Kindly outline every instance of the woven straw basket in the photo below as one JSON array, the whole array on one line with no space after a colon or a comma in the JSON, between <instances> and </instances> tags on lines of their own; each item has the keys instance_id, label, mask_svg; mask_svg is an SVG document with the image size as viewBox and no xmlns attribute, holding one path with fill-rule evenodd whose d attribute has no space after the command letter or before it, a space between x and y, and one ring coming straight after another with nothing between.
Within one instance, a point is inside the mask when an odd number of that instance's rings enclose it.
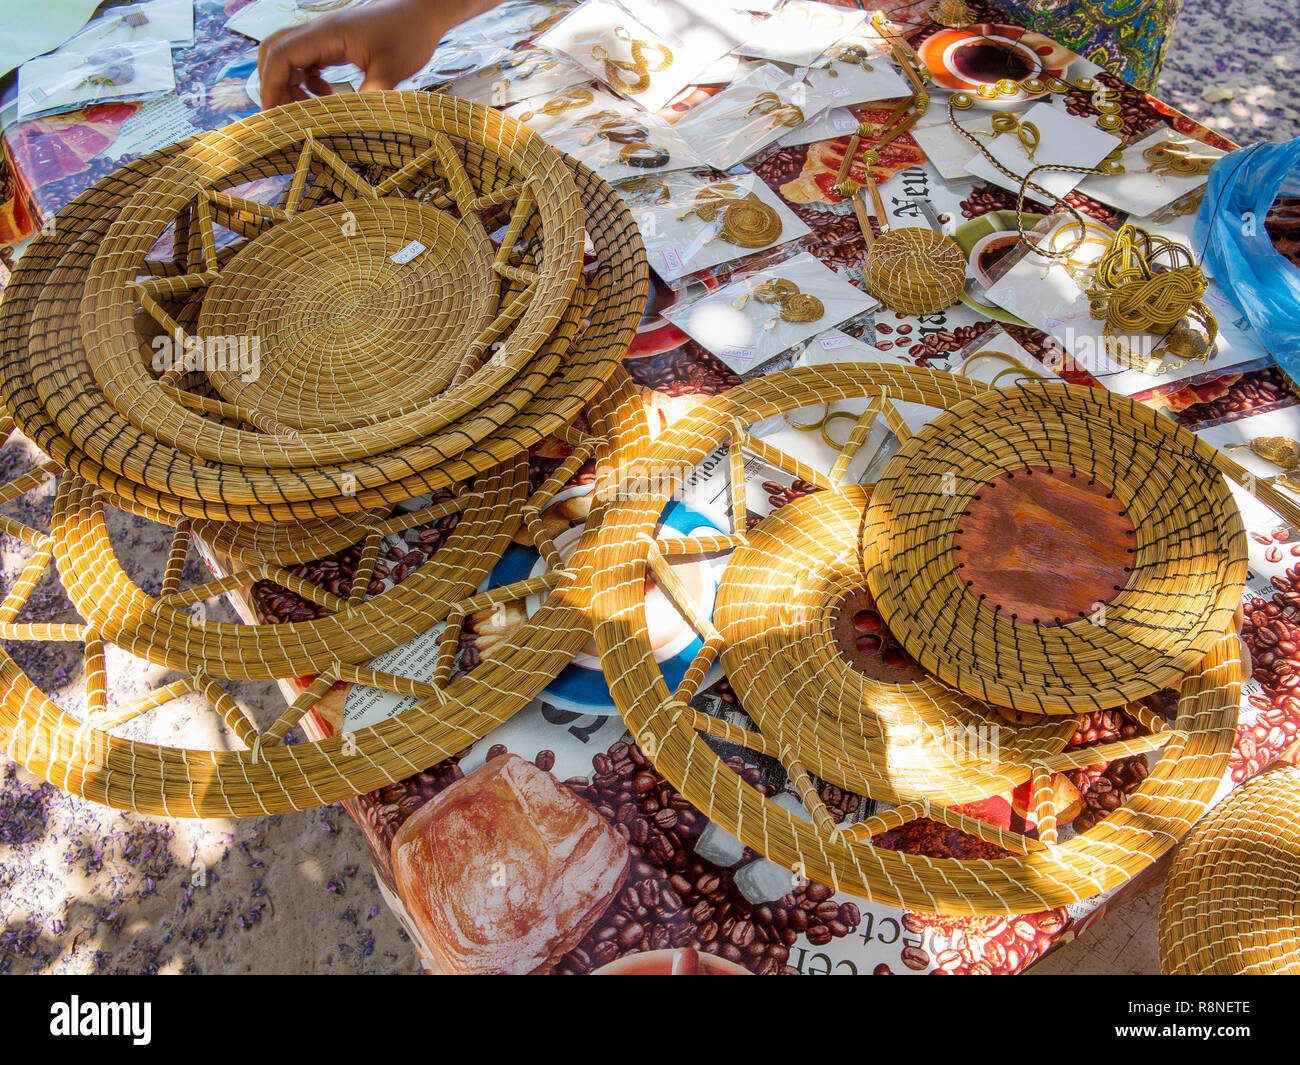
<instances>
[{"instance_id":1,"label":"woven straw basket","mask_svg":"<svg viewBox=\"0 0 1300 1065\"><path fill-rule=\"evenodd\" d=\"M1300 974L1300 766L1276 766L1240 786L1196 825L1178 851L1167 880L1160 915L1160 962L1162 972L1169 975Z\"/></svg>"},{"instance_id":2,"label":"woven straw basket","mask_svg":"<svg viewBox=\"0 0 1300 1065\"><path fill-rule=\"evenodd\" d=\"M1125 881L1173 846L1208 805L1231 751L1242 683L1239 640L1231 631L1211 642L1183 679L1177 715L1171 723L1139 704L1128 708L1142 723L1146 734L1086 749L1065 750L1078 718L1027 715L1023 726L916 670L886 678L852 667L833 638L844 605L867 587L859 550L871 492L838 484L880 415L904 441L909 435L895 400L943 408L1000 394L977 382L911 367L839 365L778 373L740 386L693 409L636 458L639 488L612 503L597 539L592 607L601 659L615 699L637 741L664 775L708 816L769 858L814 880L883 903L930 911L976 914L1035 912L1089 897ZM674 482L721 447L730 448L733 519L734 534L683 541L655 540L654 525ZM1125 805L1085 832L1071 837L1059 830L1050 774L1156 751L1159 760ZM798 461L747 430L775 415L863 397L868 400L829 475ZM705 646L675 692L667 689L648 638L644 607L646 579L652 575L698 629ZM873 846L872 837L926 816L996 845L1007 855L994 860L934 859ZM823 490L783 506L750 530L742 475L745 451ZM808 821L762 795L726 766L715 746L779 759L811 817ZM1032 780L1034 835L988 825L951 807L1005 791ZM666 565L672 557L732 551L710 620ZM691 706L710 664L719 656L754 730L744 729ZM820 797L817 779L894 804L852 824L838 824ZM947 738L1000 721L1004 739L996 753L954 750Z\"/></svg>"},{"instance_id":3,"label":"woven straw basket","mask_svg":"<svg viewBox=\"0 0 1300 1065\"><path fill-rule=\"evenodd\" d=\"M126 166L68 205L53 233L38 238L15 273L0 312L5 351L0 367L0 392L22 428L55 460L139 510L214 520L283 520L368 510L456 482L499 463L571 419L622 357L644 305L647 274L632 215L608 185L493 111L423 93L332 97L276 111ZM502 311L475 335L496 338L497 350L477 368L458 364L442 393L422 395L447 377L435 359L429 385L411 385L417 344L389 363L375 354L403 332L420 337L425 358L445 345L465 351L457 321L481 323L485 308L454 303L474 286L447 280L482 268L486 237L466 220L453 240L440 206L514 204L512 224L487 265L500 276ZM198 382L152 375L147 356L160 334L189 333L217 322L274 327L262 353L264 385L219 372ZM414 257L410 282L374 243L380 210L404 212L418 206L434 247ZM334 309L318 285L319 264L308 272L285 250L318 235L360 278L376 282ZM269 425L263 416L271 405L300 423L331 422L360 393L382 396L382 422L362 413L352 427L332 433ZM258 178L278 178L295 210L256 204L228 191ZM249 240L213 251L212 213ZM578 275L584 224L596 246L599 268ZM427 334L409 327L412 306L436 307ZM156 260L150 248L174 220L173 255ZM313 310L310 316L282 314L287 299ZM295 352L323 350L320 372ZM390 401L404 388L411 410ZM90 349L82 344L83 326L97 338ZM139 273L157 275L142 286L132 283ZM366 355L353 361L351 337ZM279 302L259 303L264 290Z\"/></svg>"},{"instance_id":4,"label":"woven straw basket","mask_svg":"<svg viewBox=\"0 0 1300 1065\"><path fill-rule=\"evenodd\" d=\"M168 816L251 816L319 805L372 789L428 767L504 722L548 683L591 636L586 610L592 575L590 549L602 509L594 506L587 532L561 567L551 539L535 525L537 512L592 455L606 463L647 442L646 423L636 392L621 371L587 413L592 435L572 435L575 452L530 496L524 454L477 482L455 531L422 568L371 601L331 595L263 561L234 577L189 588L179 587L188 536L178 529L158 597L147 595L117 566L103 518L104 496L71 474L60 487L52 535L5 518L7 531L35 547L35 556L0 608L0 639L85 643L86 714L80 718L57 707L7 654L0 652L0 727L5 755L66 790L112 806ZM296 722L340 680L415 698L414 707L375 725L316 742L282 743ZM273 579L332 611L316 621L244 626L203 620L186 612L186 606L259 579ZM199 693L226 724L238 745L234 750L183 749L132 738L144 714L191 693ZM472 613L537 594L547 595L540 609L484 662L452 680L460 624ZM104 648L111 643L182 673L182 677L128 703L112 705ZM435 679L424 683L372 669L369 659L442 621L448 625ZM29 623L14 620L53 555L72 563L59 568L70 596L86 613L86 624ZM257 722L224 688L225 678L316 677L275 722ZM522 524L527 526L551 570L539 577L477 595L474 590ZM373 568L381 534L422 523L430 514L415 513L365 525L365 549L357 572ZM54 470L35 470L0 488L0 495L42 486ZM306 542L277 540L285 564L295 559ZM257 536L227 542L254 559Z\"/></svg>"},{"instance_id":5,"label":"woven straw basket","mask_svg":"<svg viewBox=\"0 0 1300 1065\"><path fill-rule=\"evenodd\" d=\"M111 805L174 816L244 816L315 805L375 788L433 763L504 721L548 683L588 638L584 540L563 566L538 513L584 462L645 443L645 417L619 364L644 309L648 279L636 225L622 200L600 178L488 109L416 94L367 94L293 106L139 160L98 183L61 212L58 227L33 243L0 303L0 390L23 431L52 457L0 487L5 500L42 488L64 469L49 532L0 516L5 530L35 551L0 608L0 638L84 643L87 715L80 719L57 708L7 655L0 658L4 694L0 717L9 756L68 790ZM261 392L230 374L148 381L146 341L159 335L158 307L169 301L171 320L184 331L239 319L277 324L276 368ZM317 238L329 246L343 206L357 216L356 248L341 257L363 279L390 277L395 266L415 266L415 279L352 296L337 336L321 334L330 307L314 276L291 260ZM339 680L418 699L418 706L377 725L317 743L282 744L291 727ZM222 718L240 750L181 749L146 743L148 712L188 693L199 693ZM315 606L315 620L251 626L208 621L194 605L261 580L279 584ZM458 627L474 612L540 593L546 603L487 662L453 680ZM383 537L454 516L459 519L436 553L409 577L373 599L364 597ZM138 585L115 557L114 509L176 528L158 592ZM127 705L111 706L104 663L110 643L182 676ZM449 630L432 684L371 669L369 661L445 619ZM255 721L222 686L226 679L316 677L275 723ZM528 537L551 565L546 575L476 596L475 592L513 537ZM52 559L82 622L23 621L24 602ZM496 350L478 366L431 367L410 384L419 351L401 348L402 333L417 337L425 355L490 333ZM361 556L351 586L332 593L284 569L356 544ZM183 588L182 573L195 534L237 565L231 577ZM544 483L529 491L527 449L552 434L561 434L574 451ZM437 237L409 263L393 263L363 220L399 239ZM277 209L239 198L242 183L269 177L289 188ZM159 437L190 423L225 459L169 447ZM513 208L499 249L471 218L496 204ZM112 283L134 271L158 279L142 308L139 290ZM351 385L327 375L351 372L345 333L363 341ZM402 514L392 504L439 489L447 497ZM154 238L174 221L173 254L154 259ZM210 219L247 240L218 249ZM405 385L397 389L379 352L389 344ZM477 301L495 285L510 320ZM386 316L396 330L368 334L353 327ZM296 423L280 433L261 416L273 408ZM82 344L83 326L98 338L93 357ZM584 226L589 230L589 263L580 274ZM446 209L455 207L463 222L450 233ZM299 305L315 316L284 325ZM567 428L585 410L589 432ZM330 283L345 294L348 280L335 272ZM311 421L347 430L316 433Z\"/></svg>"},{"instance_id":6,"label":"woven straw basket","mask_svg":"<svg viewBox=\"0 0 1300 1065\"><path fill-rule=\"evenodd\" d=\"M1195 667L1234 619L1247 569L1246 535L1236 503L1213 465L1214 449L1153 410L1103 390L1034 380L1017 389L981 395L944 412L907 441L886 468L874 492L862 540L868 584L885 621L910 654L942 681L982 701L1036 713L1076 713L1124 705L1171 685Z\"/></svg>"}]
</instances>

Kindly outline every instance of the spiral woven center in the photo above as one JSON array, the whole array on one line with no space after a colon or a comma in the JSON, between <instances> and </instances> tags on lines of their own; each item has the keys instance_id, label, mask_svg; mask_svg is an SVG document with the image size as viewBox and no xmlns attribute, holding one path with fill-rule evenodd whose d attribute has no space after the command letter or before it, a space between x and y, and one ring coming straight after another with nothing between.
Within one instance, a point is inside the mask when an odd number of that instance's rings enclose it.
<instances>
[{"instance_id":1,"label":"spiral woven center","mask_svg":"<svg viewBox=\"0 0 1300 1065\"><path fill-rule=\"evenodd\" d=\"M371 202L351 201L307 211L275 226L240 251L205 297L197 333L204 342L207 376L221 396L273 424L300 430L330 430L366 422L439 394L448 384L464 349L496 311L498 287L490 269L494 249L481 228L419 203L394 198Z\"/></svg>"}]
</instances>

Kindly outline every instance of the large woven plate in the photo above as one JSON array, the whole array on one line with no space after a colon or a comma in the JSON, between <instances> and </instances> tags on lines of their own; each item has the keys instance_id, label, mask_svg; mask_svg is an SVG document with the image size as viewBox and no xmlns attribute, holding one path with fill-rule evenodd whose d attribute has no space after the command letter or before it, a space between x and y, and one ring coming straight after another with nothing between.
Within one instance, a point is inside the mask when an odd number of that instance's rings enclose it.
<instances>
[{"instance_id":1,"label":"large woven plate","mask_svg":"<svg viewBox=\"0 0 1300 1065\"><path fill-rule=\"evenodd\" d=\"M120 203L184 146L175 146L120 169L66 207L54 231L35 240L12 277L0 309L0 391L26 433L60 463L113 494L136 511L222 520L265 521L345 513L381 506L461 481L492 467L569 422L618 363L643 311L646 288L644 260L634 221L619 197L589 170L569 163L585 207L596 259L584 282L585 300L593 309L586 327L564 326L508 389L474 415L429 438L355 464L300 471L279 502L261 496L257 475L238 466L203 463L151 442L113 412L100 426L98 439L112 441L110 466L81 451L54 420L41 397L68 385L63 370L35 360L35 352L52 346L77 363L67 372L88 397L96 387L80 343L75 311L88 267ZM121 473L133 456L155 456L170 455L169 483L186 494L145 485ZM418 140L388 135L385 149L396 163L419 155ZM342 159L359 164L346 139L337 145ZM89 413L93 408L73 404L69 414Z\"/></svg>"},{"instance_id":2,"label":"large woven plate","mask_svg":"<svg viewBox=\"0 0 1300 1065\"><path fill-rule=\"evenodd\" d=\"M1214 468L1214 449L1154 411L1103 390L1039 381L974 398L940 415L908 441L884 469L861 538L868 584L891 630L921 665L945 683L983 701L1037 713L1075 713L1124 705L1173 684L1197 665L1227 628L1238 606L1247 566L1246 531L1224 480Z\"/></svg>"},{"instance_id":3,"label":"large woven plate","mask_svg":"<svg viewBox=\"0 0 1300 1065\"><path fill-rule=\"evenodd\" d=\"M969 914L1035 912L1099 894L1132 876L1173 846L1208 805L1231 751L1241 686L1240 644L1235 634L1222 635L1183 680L1177 715L1173 723L1136 706L1146 734L1079 750L1063 750L1064 723L1051 720L1001 727L1009 737L994 764L979 764L988 754L952 755L944 731L990 721L990 710L917 674L856 676L833 657L827 632L866 586L858 551L868 492L839 484L880 413L899 437L909 436L894 400L945 408L989 392L987 386L925 369L841 365L778 373L738 387L693 409L637 457L629 488L608 510L594 550L596 640L613 696L637 742L664 775L708 816L769 858L812 879L879 902L921 910ZM683 542L654 540L655 523L675 484L722 446L730 449L734 534ZM1123 806L1080 835L1059 832L1050 774L1158 751L1152 771ZM797 461L748 431L775 415L865 397L872 401L854 426L829 476ZM653 574L705 637L704 649L675 692L666 687L647 635L644 604L647 576ZM1001 847L1009 856L993 860L936 859L873 846L872 838L925 816ZM749 531L742 462L745 451L823 490L779 510ZM705 737L780 759L807 809L809 820L768 799L724 764ZM990 825L951 808L952 801L991 793L1019 780L1031 780L1037 833L1030 836ZM720 590L716 625L673 579L668 557L734 551ZM720 654L754 731L696 710L690 705L711 662ZM899 805L852 824L836 824L812 773Z\"/></svg>"},{"instance_id":4,"label":"large woven plate","mask_svg":"<svg viewBox=\"0 0 1300 1065\"><path fill-rule=\"evenodd\" d=\"M109 805L169 816L249 816L314 806L373 789L434 764L502 723L544 688L591 636L587 616L591 533L578 543L563 565L537 513L586 461L617 462L623 449L645 446L645 417L625 375L619 375L589 412L590 433L568 432L574 452L530 495L523 452L504 469L478 478L463 500L367 524L354 579L336 592L298 579L271 561L253 561L259 544L270 543L286 564L318 541L319 531L310 525L300 538L286 528L267 538L229 536L225 546L247 553L250 564L231 578L187 584L182 580L190 545L188 523L178 525L156 595L135 583L118 565L103 508L114 501L72 475L60 486L52 532L3 516L4 530L32 547L28 560L0 607L0 640L26 645L22 654L38 653L52 643L83 644L84 714L58 707L7 653L0 652L0 728L5 755L69 791ZM339 680L413 698L416 705L382 722L316 742L284 743L290 730ZM221 623L192 612L197 603L265 579L297 593L327 614L318 619L259 625ZM378 558L380 533L428 524L462 509L461 523L418 571L382 595L362 601ZM541 608L486 660L457 677L454 668L460 625L474 613L549 592ZM224 721L230 736L210 749L173 747L165 730L149 732L151 712L194 692ZM443 619L447 624L436 672L428 682L374 668L369 657L430 628ZM227 681L250 677L294 677L310 681L302 695L272 722L257 720L231 693ZM474 589L522 524L551 568L539 576L481 594ZM123 704L111 701L112 667L118 646L181 675ZM25 621L23 608L54 556L70 597L87 613L77 622ZM11 500L45 485L58 471L47 463L0 486L0 498ZM588 521L594 531L602 515L597 506Z\"/></svg>"},{"instance_id":5,"label":"large woven plate","mask_svg":"<svg viewBox=\"0 0 1300 1065\"><path fill-rule=\"evenodd\" d=\"M1181 845L1167 879L1160 914L1160 965L1166 975L1300 974L1300 766L1278 766L1243 784L1200 821Z\"/></svg>"},{"instance_id":6,"label":"large woven plate","mask_svg":"<svg viewBox=\"0 0 1300 1065\"><path fill-rule=\"evenodd\" d=\"M538 137L498 112L457 99L421 93L335 94L259 114L198 138L123 205L92 265L79 307L89 364L106 402L147 436L204 460L249 466L310 467L358 459L431 434L484 405L524 367L559 324L577 287L583 252L583 203L561 158ZM220 371L214 383L234 426L216 423L186 406L168 378L151 372L140 360L140 310L171 336L178 326L168 304L200 290L216 297L192 331L194 337L260 335L263 345L260 377L239 387ZM341 379L344 397L368 391L390 397L405 387L416 399L392 412L365 404L371 425L298 434L275 420L281 405L300 422L329 427L336 406L329 379ZM264 206L231 194L250 172L292 178L278 204ZM174 268L142 282L150 252L173 224L179 227ZM328 143L331 137L347 138L364 161L391 168L377 183L362 178ZM489 240L479 214L502 204L513 205L500 247ZM227 262L217 254L217 224L248 238ZM426 140L410 159L393 159L390 140L371 131ZM157 484L162 464L143 461L131 471L143 482ZM403 372L422 358L432 371L427 382ZM64 425L83 448L95 429ZM314 206L327 185L339 204ZM261 423L271 432L246 432L237 425Z\"/></svg>"}]
</instances>

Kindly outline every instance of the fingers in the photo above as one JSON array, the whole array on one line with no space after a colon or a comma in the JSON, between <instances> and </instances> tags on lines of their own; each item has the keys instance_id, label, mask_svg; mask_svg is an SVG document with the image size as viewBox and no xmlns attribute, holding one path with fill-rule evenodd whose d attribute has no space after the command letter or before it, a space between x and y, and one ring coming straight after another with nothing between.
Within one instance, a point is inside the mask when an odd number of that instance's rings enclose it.
<instances>
[{"instance_id":1,"label":"fingers","mask_svg":"<svg viewBox=\"0 0 1300 1065\"><path fill-rule=\"evenodd\" d=\"M318 23L280 30L265 39L259 49L259 67L263 108L268 109L293 100L305 99L318 83L324 85L318 74L321 67L347 61L345 39L327 25Z\"/></svg>"},{"instance_id":2,"label":"fingers","mask_svg":"<svg viewBox=\"0 0 1300 1065\"><path fill-rule=\"evenodd\" d=\"M366 72L365 79L360 87L360 91L382 90L393 89L406 75L397 73L389 64L377 60Z\"/></svg>"}]
</instances>

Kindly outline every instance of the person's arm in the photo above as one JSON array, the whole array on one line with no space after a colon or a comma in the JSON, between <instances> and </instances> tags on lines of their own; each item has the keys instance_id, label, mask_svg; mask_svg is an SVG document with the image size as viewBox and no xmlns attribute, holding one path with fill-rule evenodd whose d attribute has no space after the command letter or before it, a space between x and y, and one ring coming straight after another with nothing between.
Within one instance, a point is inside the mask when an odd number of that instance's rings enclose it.
<instances>
[{"instance_id":1,"label":"person's arm","mask_svg":"<svg viewBox=\"0 0 1300 1065\"><path fill-rule=\"evenodd\" d=\"M263 40L258 54L263 109L331 91L320 75L321 68L350 62L366 72L362 90L389 89L418 71L432 55L443 35L461 22L496 6L502 0L380 0L366 6L326 15L305 24L280 30Z\"/></svg>"}]
</instances>

